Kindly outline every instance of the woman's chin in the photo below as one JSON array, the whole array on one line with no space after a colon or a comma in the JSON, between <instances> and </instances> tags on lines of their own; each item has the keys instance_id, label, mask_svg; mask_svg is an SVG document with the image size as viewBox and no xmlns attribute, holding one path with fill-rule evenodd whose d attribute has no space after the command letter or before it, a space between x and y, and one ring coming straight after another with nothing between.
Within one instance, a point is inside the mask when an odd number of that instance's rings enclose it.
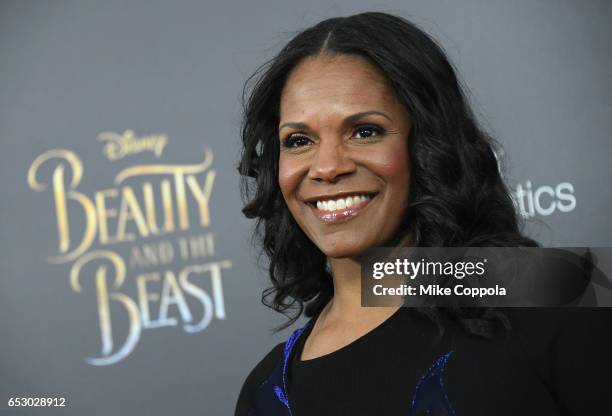
<instances>
[{"instance_id":1,"label":"woman's chin","mask_svg":"<svg viewBox=\"0 0 612 416\"><path fill-rule=\"evenodd\" d=\"M328 244L323 247L320 247L321 251L328 257L333 258L353 258L360 257L363 252L369 247L365 245L334 244Z\"/></svg>"}]
</instances>

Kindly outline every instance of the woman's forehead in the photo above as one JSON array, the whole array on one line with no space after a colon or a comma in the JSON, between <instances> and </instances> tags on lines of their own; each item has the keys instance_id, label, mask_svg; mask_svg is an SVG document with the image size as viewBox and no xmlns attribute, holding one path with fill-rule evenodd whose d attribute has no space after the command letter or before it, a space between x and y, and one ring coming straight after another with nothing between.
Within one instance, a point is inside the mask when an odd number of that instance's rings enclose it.
<instances>
[{"instance_id":1,"label":"woman's forehead","mask_svg":"<svg viewBox=\"0 0 612 416\"><path fill-rule=\"evenodd\" d=\"M296 66L289 75L282 92L280 104L281 118L294 116L302 116L312 112L324 112L332 110L354 112L373 107L388 107L397 105L396 98L388 82L382 73L366 59L356 55L338 55L333 57L321 56L308 58Z\"/></svg>"}]
</instances>

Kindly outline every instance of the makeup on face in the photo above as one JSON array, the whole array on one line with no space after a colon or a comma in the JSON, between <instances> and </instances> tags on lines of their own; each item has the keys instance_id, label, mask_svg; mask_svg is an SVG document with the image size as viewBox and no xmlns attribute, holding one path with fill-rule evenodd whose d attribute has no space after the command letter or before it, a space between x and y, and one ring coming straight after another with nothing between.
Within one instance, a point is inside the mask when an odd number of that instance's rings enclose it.
<instances>
[{"instance_id":1,"label":"makeup on face","mask_svg":"<svg viewBox=\"0 0 612 416\"><path fill-rule=\"evenodd\" d=\"M293 69L286 82L281 97L279 131L279 185L288 208L296 221L312 241L328 256L353 256L371 246L382 244L393 234L401 222L407 205L410 171L407 142L410 125L408 113L400 103L382 73L365 58L352 55L308 57Z\"/></svg>"},{"instance_id":2,"label":"makeup on face","mask_svg":"<svg viewBox=\"0 0 612 416\"><path fill-rule=\"evenodd\" d=\"M352 193L342 193L345 195L324 195L304 201L311 205L314 214L323 222L328 223L346 221L358 215L370 202L378 193L358 192Z\"/></svg>"}]
</instances>

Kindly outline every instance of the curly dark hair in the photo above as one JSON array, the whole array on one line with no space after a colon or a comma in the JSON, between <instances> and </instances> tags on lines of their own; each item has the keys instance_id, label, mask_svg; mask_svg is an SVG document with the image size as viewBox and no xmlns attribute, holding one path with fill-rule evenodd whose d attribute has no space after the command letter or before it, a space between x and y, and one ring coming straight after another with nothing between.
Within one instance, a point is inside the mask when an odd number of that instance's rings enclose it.
<instances>
[{"instance_id":1,"label":"curly dark hair","mask_svg":"<svg viewBox=\"0 0 612 416\"><path fill-rule=\"evenodd\" d=\"M263 291L262 302L290 319L277 330L293 324L303 312L308 317L315 316L333 296L333 283L326 256L306 235L293 218L280 191L278 179L279 142L278 133L280 95L289 72L305 58L319 54L352 54L364 57L374 64L391 83L400 101L410 113L412 125L407 141L411 168L409 203L403 222L386 246L412 245L417 246L539 246L537 242L521 234L521 219L499 171L498 162L493 149L501 146L479 126L453 68L441 47L426 33L404 18L381 12L368 12L350 16L327 19L299 33L288 42L276 56L259 67L244 85L242 101L244 111L241 128L243 146L238 169L242 177L241 190L245 205L241 211L247 218L258 218L254 234L269 261L268 271L273 286ZM418 313L431 319L443 333L442 317L451 317L472 335L491 337L498 322L508 329L508 321L501 311L490 308L417 308ZM297 308L297 314L287 312Z\"/></svg>"}]
</instances>

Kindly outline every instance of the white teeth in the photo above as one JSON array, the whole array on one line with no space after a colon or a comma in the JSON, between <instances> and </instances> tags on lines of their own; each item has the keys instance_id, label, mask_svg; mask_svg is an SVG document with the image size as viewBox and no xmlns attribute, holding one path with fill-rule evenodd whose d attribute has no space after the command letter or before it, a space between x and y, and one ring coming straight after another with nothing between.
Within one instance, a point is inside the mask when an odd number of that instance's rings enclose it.
<instances>
[{"instance_id":1,"label":"white teeth","mask_svg":"<svg viewBox=\"0 0 612 416\"><path fill-rule=\"evenodd\" d=\"M331 211L344 209L361 203L367 200L371 199L371 197L367 195L361 195L357 196L351 196L335 200L317 201L316 205L319 210L327 211Z\"/></svg>"}]
</instances>

